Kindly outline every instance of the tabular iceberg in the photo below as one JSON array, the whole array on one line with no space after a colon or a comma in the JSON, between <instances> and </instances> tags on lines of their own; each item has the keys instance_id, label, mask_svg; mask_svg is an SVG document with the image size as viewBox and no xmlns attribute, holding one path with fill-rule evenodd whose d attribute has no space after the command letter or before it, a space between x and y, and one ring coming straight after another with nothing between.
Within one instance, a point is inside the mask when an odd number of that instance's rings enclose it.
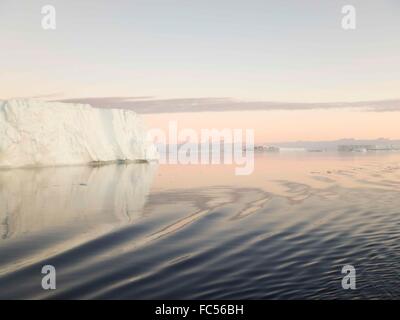
<instances>
[{"instance_id":1,"label":"tabular iceberg","mask_svg":"<svg viewBox=\"0 0 400 320\"><path fill-rule=\"evenodd\" d=\"M146 130L139 117L133 111L117 109L99 109L83 104L73 104L53 102L45 102L29 99L15 99L6 101L0 101L0 167L44 166L82 164L96 162L139 160L156 160L158 156L155 146L147 141Z\"/></svg>"}]
</instances>

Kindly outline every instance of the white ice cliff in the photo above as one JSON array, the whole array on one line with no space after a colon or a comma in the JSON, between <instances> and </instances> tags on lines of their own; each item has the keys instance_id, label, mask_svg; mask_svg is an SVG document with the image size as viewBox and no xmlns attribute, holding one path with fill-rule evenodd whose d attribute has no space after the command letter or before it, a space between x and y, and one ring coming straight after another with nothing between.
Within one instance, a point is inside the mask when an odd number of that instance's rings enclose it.
<instances>
[{"instance_id":1,"label":"white ice cliff","mask_svg":"<svg viewBox=\"0 0 400 320\"><path fill-rule=\"evenodd\" d=\"M59 165L66 165L123 160L154 160L158 158L156 147L147 141L145 128L139 117L133 111L116 109L99 109L83 104L72 104L21 99L0 101L0 167L48 166Z\"/></svg>"}]
</instances>

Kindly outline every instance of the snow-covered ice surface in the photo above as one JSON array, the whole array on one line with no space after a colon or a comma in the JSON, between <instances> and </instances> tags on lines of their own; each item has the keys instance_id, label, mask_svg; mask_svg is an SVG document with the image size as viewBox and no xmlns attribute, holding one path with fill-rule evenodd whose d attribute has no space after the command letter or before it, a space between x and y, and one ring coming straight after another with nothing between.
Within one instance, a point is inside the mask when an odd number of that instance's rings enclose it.
<instances>
[{"instance_id":1,"label":"snow-covered ice surface","mask_svg":"<svg viewBox=\"0 0 400 320\"><path fill-rule=\"evenodd\" d=\"M44 102L31 99L15 99L6 101L0 101L0 167L48 166L81 164L97 162L141 160L156 160L158 156L155 146L147 142L145 128L139 117L133 111L116 109L99 109L83 104L73 104L54 102Z\"/></svg>"}]
</instances>

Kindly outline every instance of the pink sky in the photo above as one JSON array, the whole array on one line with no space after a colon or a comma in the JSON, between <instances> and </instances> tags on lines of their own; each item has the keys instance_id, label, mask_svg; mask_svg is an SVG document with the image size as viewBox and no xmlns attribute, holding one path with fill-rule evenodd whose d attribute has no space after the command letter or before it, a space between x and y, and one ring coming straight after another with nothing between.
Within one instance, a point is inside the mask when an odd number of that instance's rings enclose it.
<instances>
[{"instance_id":1,"label":"pink sky","mask_svg":"<svg viewBox=\"0 0 400 320\"><path fill-rule=\"evenodd\" d=\"M186 113L164 114L154 114L142 115L149 128L157 127L167 130L169 120L177 121L180 129L186 128L201 129L246 128L255 129L255 143L306 140L334 140L344 138L369 139L385 138L400 139L400 112L375 112L353 109L335 109L325 110L313 109L315 110L275 111L245 111Z\"/></svg>"}]
</instances>

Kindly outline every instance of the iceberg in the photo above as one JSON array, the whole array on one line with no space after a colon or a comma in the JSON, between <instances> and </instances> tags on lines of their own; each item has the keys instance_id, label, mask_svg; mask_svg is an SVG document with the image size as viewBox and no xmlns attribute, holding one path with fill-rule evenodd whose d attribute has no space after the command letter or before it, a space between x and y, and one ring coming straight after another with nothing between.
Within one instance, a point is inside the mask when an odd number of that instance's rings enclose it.
<instances>
[{"instance_id":1,"label":"iceberg","mask_svg":"<svg viewBox=\"0 0 400 320\"><path fill-rule=\"evenodd\" d=\"M12 168L16 167L69 165L119 161L146 161L158 159L158 154L155 146L147 140L147 133L144 125L136 113L130 110L114 109L98 109L86 104L75 104L55 102L46 102L30 99L14 99L6 101L0 101L0 167Z\"/></svg>"}]
</instances>

